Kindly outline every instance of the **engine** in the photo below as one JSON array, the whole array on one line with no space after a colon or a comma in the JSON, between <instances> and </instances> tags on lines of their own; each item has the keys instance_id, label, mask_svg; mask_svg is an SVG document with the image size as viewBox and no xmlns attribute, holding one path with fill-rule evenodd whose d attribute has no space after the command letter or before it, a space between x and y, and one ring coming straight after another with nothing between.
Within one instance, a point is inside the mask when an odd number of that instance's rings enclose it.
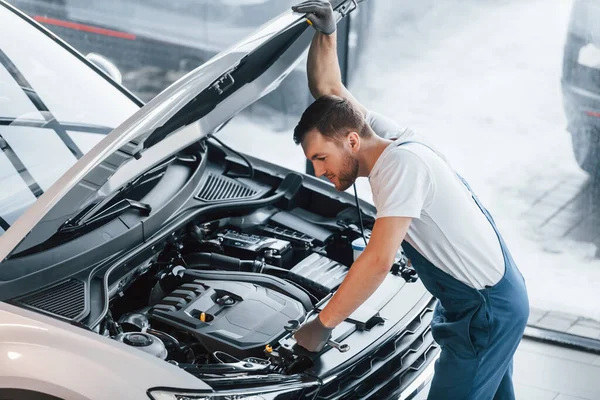
<instances>
[{"instance_id":1,"label":"engine","mask_svg":"<svg viewBox=\"0 0 600 400\"><path fill-rule=\"evenodd\" d=\"M250 364L265 366L258 361L265 358L265 349L278 343L289 332L284 329L290 320L300 320L342 282L349 269L341 256L336 260L329 257L335 254L351 255L351 247L340 250L341 241L339 232L314 225L291 213L267 208L246 216L191 224L150 261L142 274L134 279L126 276L111 286L124 288L119 296L114 296L109 313L99 329L101 333L160 358L186 366L197 368L223 364L223 360L251 360Z\"/></svg>"},{"instance_id":2,"label":"engine","mask_svg":"<svg viewBox=\"0 0 600 400\"><path fill-rule=\"evenodd\" d=\"M254 283L203 279L195 279L192 271L189 277L191 281L183 284L150 309L149 313L151 321L157 321L188 334L210 353L222 351L235 357L242 358L250 356L262 357L265 346L270 343L274 343L285 334L284 327L289 320L303 318L304 308L300 302L274 290Z\"/></svg>"},{"instance_id":3,"label":"engine","mask_svg":"<svg viewBox=\"0 0 600 400\"><path fill-rule=\"evenodd\" d=\"M112 286L126 287L111 303L110 311L100 329L101 333L160 358L179 365L192 373L219 373L228 368L233 372L245 372L273 367L267 359L271 350L289 333L284 327L292 320L301 320L321 302L326 301L345 278L353 259L351 243L358 235L357 227L330 224L331 229L308 221L310 216L299 216L285 211L262 209L243 217L189 224L183 234L174 237L148 264L136 279L127 278L127 284L117 281Z\"/></svg>"}]
</instances>

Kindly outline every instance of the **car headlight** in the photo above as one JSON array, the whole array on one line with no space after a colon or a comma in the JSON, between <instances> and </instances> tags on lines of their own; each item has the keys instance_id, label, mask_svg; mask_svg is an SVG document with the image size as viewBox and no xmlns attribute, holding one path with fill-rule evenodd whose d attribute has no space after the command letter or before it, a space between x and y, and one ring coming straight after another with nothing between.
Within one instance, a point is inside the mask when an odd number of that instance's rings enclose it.
<instances>
[{"instance_id":1,"label":"car headlight","mask_svg":"<svg viewBox=\"0 0 600 400\"><path fill-rule=\"evenodd\" d=\"M273 388L261 388L203 393L199 392L189 392L184 390L168 389L153 389L148 392L151 399L156 400L289 400L303 398L309 399L315 396L318 386L316 383L305 383L292 387L282 388L281 386Z\"/></svg>"},{"instance_id":2,"label":"car headlight","mask_svg":"<svg viewBox=\"0 0 600 400\"><path fill-rule=\"evenodd\" d=\"M596 69L600 69L600 48L593 44L589 43L582 47L579 51L578 59L578 63L583 66Z\"/></svg>"}]
</instances>

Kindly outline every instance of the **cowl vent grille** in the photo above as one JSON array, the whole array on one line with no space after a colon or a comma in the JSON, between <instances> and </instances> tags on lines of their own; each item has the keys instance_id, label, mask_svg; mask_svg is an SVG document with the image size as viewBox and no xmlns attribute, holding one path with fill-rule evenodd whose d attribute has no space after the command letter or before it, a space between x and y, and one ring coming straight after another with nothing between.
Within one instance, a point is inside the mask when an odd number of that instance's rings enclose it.
<instances>
[{"instance_id":1,"label":"cowl vent grille","mask_svg":"<svg viewBox=\"0 0 600 400\"><path fill-rule=\"evenodd\" d=\"M200 192L196 197L201 200L206 202L210 202L226 200L233 200L246 199L255 196L258 192L242 183L227 177L210 173L203 187Z\"/></svg>"},{"instance_id":2,"label":"cowl vent grille","mask_svg":"<svg viewBox=\"0 0 600 400\"><path fill-rule=\"evenodd\" d=\"M26 306L35 309L71 320L80 316L86 310L85 285L83 281L73 279L68 280L43 290L18 299L18 303Z\"/></svg>"}]
</instances>

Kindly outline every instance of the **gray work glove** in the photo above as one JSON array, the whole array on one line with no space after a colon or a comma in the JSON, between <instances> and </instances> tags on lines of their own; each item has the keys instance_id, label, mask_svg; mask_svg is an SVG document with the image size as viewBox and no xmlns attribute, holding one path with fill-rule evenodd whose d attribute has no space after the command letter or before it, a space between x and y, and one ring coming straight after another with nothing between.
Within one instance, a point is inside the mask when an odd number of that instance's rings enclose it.
<instances>
[{"instance_id":1,"label":"gray work glove","mask_svg":"<svg viewBox=\"0 0 600 400\"><path fill-rule=\"evenodd\" d=\"M320 352L330 338L333 328L329 328L323 325L319 317L317 317L308 322L303 325L295 332L294 337L296 340L297 344L311 352Z\"/></svg>"},{"instance_id":2,"label":"gray work glove","mask_svg":"<svg viewBox=\"0 0 600 400\"><path fill-rule=\"evenodd\" d=\"M328 0L308 0L292 7L292 11L300 13L306 13L306 17L314 28L328 36L336 31L336 23L332 6Z\"/></svg>"}]
</instances>

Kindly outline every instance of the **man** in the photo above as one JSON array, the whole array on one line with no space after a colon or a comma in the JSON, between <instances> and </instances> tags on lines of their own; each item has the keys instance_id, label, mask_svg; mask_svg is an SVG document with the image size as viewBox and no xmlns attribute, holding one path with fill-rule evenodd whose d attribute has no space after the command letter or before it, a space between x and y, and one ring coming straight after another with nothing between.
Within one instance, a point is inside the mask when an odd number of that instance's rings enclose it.
<instances>
[{"instance_id":1,"label":"man","mask_svg":"<svg viewBox=\"0 0 600 400\"><path fill-rule=\"evenodd\" d=\"M408 129L401 129L389 120L367 110L343 87L336 51L336 22L331 5L326 0L310 0L293 7L294 11L303 13L316 30L308 57L308 78L310 91L317 100L305 111L294 132L294 140L301 145L307 158L312 161L316 176L326 176L340 192L349 188L358 177L368 177L377 211L375 223L366 249L353 264L338 290L318 316L304 324L295 334L296 343L310 351L321 351L335 326L350 316L378 287L388 273L401 244L425 287L439 300L432 322L432 333L442 350L436 366L428 399L514 399L512 379L512 359L524 331L529 312L525 282L513 260L491 216L461 177L455 173L445 160L421 138Z\"/></svg>"}]
</instances>

